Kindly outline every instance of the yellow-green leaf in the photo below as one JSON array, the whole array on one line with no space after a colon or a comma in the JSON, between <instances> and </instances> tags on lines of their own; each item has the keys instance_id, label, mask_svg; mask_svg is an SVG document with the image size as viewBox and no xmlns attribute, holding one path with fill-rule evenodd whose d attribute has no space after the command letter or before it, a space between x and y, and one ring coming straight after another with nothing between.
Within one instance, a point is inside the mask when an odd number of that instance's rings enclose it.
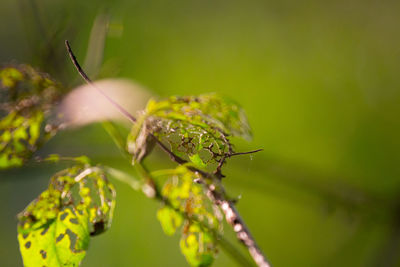
<instances>
[{"instance_id":1,"label":"yellow-green leaf","mask_svg":"<svg viewBox=\"0 0 400 267\"><path fill-rule=\"evenodd\" d=\"M199 154L196 154L189 156L191 162L195 164L197 167L204 168L206 167L206 165L201 158Z\"/></svg>"},{"instance_id":2,"label":"yellow-green leaf","mask_svg":"<svg viewBox=\"0 0 400 267\"><path fill-rule=\"evenodd\" d=\"M186 165L179 165L176 169L159 172L160 176L164 175L171 176L164 184L161 192L162 196L166 198L172 207L164 206L158 211L157 216L166 234L170 235L174 234L179 227L184 223L180 244L181 250L189 264L193 266L209 266L213 261L217 252L217 242L211 232L218 233L223 229L220 223L221 216L217 214L218 210L206 195L205 190L202 184L198 184L193 181L197 176ZM186 213L184 218L182 213Z\"/></svg>"},{"instance_id":3,"label":"yellow-green leaf","mask_svg":"<svg viewBox=\"0 0 400 267\"><path fill-rule=\"evenodd\" d=\"M138 118L128 138L128 149L134 156L137 161L141 160L151 148L152 140L155 137L167 147L175 154L194 163L199 167L204 168L215 169L227 158L233 153L233 148L229 140L229 136L237 136L247 139L251 139L251 131L244 110L237 104L233 101L216 94L206 94L198 96L172 97L160 101L150 100L144 112Z\"/></svg>"},{"instance_id":4,"label":"yellow-green leaf","mask_svg":"<svg viewBox=\"0 0 400 267\"><path fill-rule=\"evenodd\" d=\"M64 266L69 267L78 266L84 257L89 244L88 213L84 210L77 210L73 208L66 208L58 213L57 217L37 229L20 230L18 236L18 240L20 244L20 250L23 258L24 266L28 267L47 266Z\"/></svg>"},{"instance_id":5,"label":"yellow-green leaf","mask_svg":"<svg viewBox=\"0 0 400 267\"><path fill-rule=\"evenodd\" d=\"M186 259L191 266L202 267L210 266L214 260L214 256L216 252L216 242L212 235L211 235L205 231L202 231L199 226L195 224L191 224L188 228L189 228L187 233L183 235L180 241L180 245L182 253L184 254Z\"/></svg>"},{"instance_id":6,"label":"yellow-green leaf","mask_svg":"<svg viewBox=\"0 0 400 267\"><path fill-rule=\"evenodd\" d=\"M41 193L39 197L26 207L24 211L19 214L18 237L21 253L25 266L78 266L84 256L89 243L90 236L99 234L110 228L115 202L115 191L112 185L106 178L102 170L98 167L92 167L82 164L59 172L51 178L48 189Z\"/></svg>"},{"instance_id":7,"label":"yellow-green leaf","mask_svg":"<svg viewBox=\"0 0 400 267\"><path fill-rule=\"evenodd\" d=\"M0 69L0 98L3 102L0 106L0 169L20 166L29 159L36 150L55 133L57 126L49 124L47 120L52 106L60 98L60 85L50 79L47 74L42 73L27 65L19 65L17 66L11 66Z\"/></svg>"},{"instance_id":8,"label":"yellow-green leaf","mask_svg":"<svg viewBox=\"0 0 400 267\"><path fill-rule=\"evenodd\" d=\"M167 206L164 206L157 211L157 217L160 222L165 234L169 235L173 235L176 231L182 224L183 220L182 215L177 212L171 208Z\"/></svg>"}]
</instances>

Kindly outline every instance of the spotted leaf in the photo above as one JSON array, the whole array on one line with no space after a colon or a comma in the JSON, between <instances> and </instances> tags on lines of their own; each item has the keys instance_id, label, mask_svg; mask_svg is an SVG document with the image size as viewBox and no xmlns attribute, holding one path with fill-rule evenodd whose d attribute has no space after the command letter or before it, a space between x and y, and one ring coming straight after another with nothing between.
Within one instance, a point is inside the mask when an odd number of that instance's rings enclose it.
<instances>
[{"instance_id":1,"label":"spotted leaf","mask_svg":"<svg viewBox=\"0 0 400 267\"><path fill-rule=\"evenodd\" d=\"M151 140L155 137L166 145L175 154L192 162L198 166L203 168L207 166L213 168L217 167L220 162L233 153L233 148L229 140L229 136L237 136L247 139L251 138L251 132L243 109L233 101L215 94L207 94L196 97L192 96L186 97L171 97L165 100L159 101L150 100L144 112L139 114L137 123L134 126L128 139L128 149L134 156L137 160L141 160L148 152L151 148L148 143L155 143Z\"/></svg>"},{"instance_id":2,"label":"spotted leaf","mask_svg":"<svg viewBox=\"0 0 400 267\"><path fill-rule=\"evenodd\" d=\"M187 229L182 236L180 241L180 245L182 253L184 254L186 259L191 266L202 267L210 266L213 262L215 257L216 249L216 242L215 238L209 232L202 230L200 226L195 223L193 223L186 226Z\"/></svg>"},{"instance_id":3,"label":"spotted leaf","mask_svg":"<svg viewBox=\"0 0 400 267\"><path fill-rule=\"evenodd\" d=\"M157 213L157 218L160 222L165 234L169 235L173 235L180 226L182 225L183 219L182 215L173 209L167 206L163 206L165 207L160 208Z\"/></svg>"},{"instance_id":4,"label":"spotted leaf","mask_svg":"<svg viewBox=\"0 0 400 267\"><path fill-rule=\"evenodd\" d=\"M4 168L20 166L46 141L56 132L57 126L48 122L51 107L58 101L61 94L60 91L61 86L53 80L46 74L37 71L31 67L26 65L21 65L17 66L11 66L0 69L0 169Z\"/></svg>"},{"instance_id":5,"label":"spotted leaf","mask_svg":"<svg viewBox=\"0 0 400 267\"><path fill-rule=\"evenodd\" d=\"M18 240L20 244L20 249L24 262L24 266L50 266L78 266L85 255L89 244L89 231L88 227L89 217L86 210L78 210L71 208L66 208L57 213L57 217L36 229L31 229L25 233L18 233Z\"/></svg>"},{"instance_id":6,"label":"spotted leaf","mask_svg":"<svg viewBox=\"0 0 400 267\"><path fill-rule=\"evenodd\" d=\"M21 252L25 266L78 266L85 255L91 236L102 233L110 227L115 203L115 191L112 185L106 178L102 170L98 167L92 167L88 165L81 164L62 171L52 177L48 188L22 212L19 214L18 237Z\"/></svg>"},{"instance_id":7,"label":"spotted leaf","mask_svg":"<svg viewBox=\"0 0 400 267\"><path fill-rule=\"evenodd\" d=\"M166 174L171 177L165 182L161 194L167 199L170 206L164 206L158 211L157 216L166 234L170 235L174 234L181 225L185 225L182 229L180 245L182 253L184 254L189 264L193 266L209 266L213 261L217 252L217 241L214 235L222 231L222 223L221 225L222 216L218 208L212 204L206 195L203 185L192 182L197 178L197 174L191 171L184 164L172 170L161 172L162 175Z\"/></svg>"}]
</instances>

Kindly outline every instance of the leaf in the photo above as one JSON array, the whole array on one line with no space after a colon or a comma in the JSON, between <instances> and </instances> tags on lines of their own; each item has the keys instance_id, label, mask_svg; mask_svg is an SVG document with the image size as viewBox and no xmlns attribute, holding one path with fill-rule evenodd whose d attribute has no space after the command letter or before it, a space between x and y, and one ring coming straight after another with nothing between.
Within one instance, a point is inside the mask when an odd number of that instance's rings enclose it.
<instances>
[{"instance_id":1,"label":"leaf","mask_svg":"<svg viewBox=\"0 0 400 267\"><path fill-rule=\"evenodd\" d=\"M90 160L87 156L71 157L63 157L57 154L50 154L45 158L41 161L46 161L50 162L57 163L63 160L71 161L77 163L77 164L88 165L90 164Z\"/></svg>"},{"instance_id":2,"label":"leaf","mask_svg":"<svg viewBox=\"0 0 400 267\"><path fill-rule=\"evenodd\" d=\"M17 82L21 81L24 77L22 73L22 72L15 68L11 67L7 67L0 70L0 77L2 84L2 86L7 87L15 87Z\"/></svg>"},{"instance_id":3,"label":"leaf","mask_svg":"<svg viewBox=\"0 0 400 267\"><path fill-rule=\"evenodd\" d=\"M158 102L153 101L149 103L147 109L148 113L154 115L165 118L188 121L195 125L201 126L206 128L211 127L216 127L228 134L242 137L246 139L251 138L251 131L244 111L237 103L232 100L214 93L197 96L178 97L174 96L169 98L169 99Z\"/></svg>"},{"instance_id":4,"label":"leaf","mask_svg":"<svg viewBox=\"0 0 400 267\"><path fill-rule=\"evenodd\" d=\"M167 206L163 206L165 207L160 208L157 213L157 218L160 222L165 234L169 235L173 235L176 231L182 224L183 220L182 215L177 212L171 208Z\"/></svg>"},{"instance_id":5,"label":"leaf","mask_svg":"<svg viewBox=\"0 0 400 267\"><path fill-rule=\"evenodd\" d=\"M146 110L137 116L137 120L128 137L127 144L128 151L133 155L134 161L140 162L151 150L154 145L155 141L160 142L175 155L185 159L187 163L180 165L175 169L153 172L151 176L169 176L162 189L161 194L167 204L158 211L157 216L165 233L169 235L174 234L183 222L182 234L180 244L181 250L189 264L193 266L210 266L217 253L217 242L216 238L222 230L222 214L220 210L207 196L205 186L194 181L199 180L205 183L212 183L214 190L220 190L219 185L210 178L200 179L200 173L192 171L194 166L197 169L212 169L221 177L220 169L225 159L233 155L234 151L229 139L230 136L236 136L248 139L252 136L245 114L241 107L234 102L215 94L197 96L175 97L160 101L149 100Z\"/></svg>"},{"instance_id":6,"label":"leaf","mask_svg":"<svg viewBox=\"0 0 400 267\"><path fill-rule=\"evenodd\" d=\"M43 121L43 112L37 111L31 114L29 118L26 118L20 115L16 112L12 112L0 121L0 169L10 167L21 166L25 160L29 158L36 149L40 135L40 128Z\"/></svg>"},{"instance_id":7,"label":"leaf","mask_svg":"<svg viewBox=\"0 0 400 267\"><path fill-rule=\"evenodd\" d=\"M27 65L20 65L18 66L11 66L0 69L0 169L4 168L20 166L31 157L33 153L46 141L56 133L57 126L53 125L48 122L49 114L51 107L60 98L60 85L51 79L45 74L39 72Z\"/></svg>"},{"instance_id":8,"label":"leaf","mask_svg":"<svg viewBox=\"0 0 400 267\"><path fill-rule=\"evenodd\" d=\"M183 222L184 226L182 230L182 235L180 243L181 250L190 265L195 266L208 266L212 263L217 251L217 242L212 232L218 233L222 231L221 216L219 209L213 205L206 195L203 185L192 182L198 176L185 166L181 165L174 170L159 172L163 175L168 174L172 176L165 182L161 193L163 197L167 199L170 206L165 206L158 210L157 216L163 228L164 232L168 235L173 235Z\"/></svg>"},{"instance_id":9,"label":"leaf","mask_svg":"<svg viewBox=\"0 0 400 267\"><path fill-rule=\"evenodd\" d=\"M166 100L158 101L150 100L144 113L139 115L137 122L133 128L128 138L128 151L133 154L135 159L140 161L148 152L151 148L152 140L155 137L169 147L173 153L192 162L201 168L209 167L216 168L220 162L233 153L233 148L229 140L229 136L238 136L247 139L251 138L251 132L246 117L242 108L233 101L215 94L208 94L196 97L192 96L186 97L172 97Z\"/></svg>"},{"instance_id":10,"label":"leaf","mask_svg":"<svg viewBox=\"0 0 400 267\"><path fill-rule=\"evenodd\" d=\"M39 197L26 207L24 211L19 214L18 237L21 252L25 266L78 266L85 255L89 242L90 236L99 234L110 228L115 204L115 189L108 181L100 168L86 165L78 165L71 168L63 170L52 177L48 189L41 193Z\"/></svg>"},{"instance_id":11,"label":"leaf","mask_svg":"<svg viewBox=\"0 0 400 267\"><path fill-rule=\"evenodd\" d=\"M190 224L186 227L188 228L186 233L184 233L180 241L180 245L182 253L184 254L186 259L191 266L200 266L202 267L209 266L212 264L215 257L216 249L216 241L214 237L206 231L204 231L200 228L198 224Z\"/></svg>"},{"instance_id":12,"label":"leaf","mask_svg":"<svg viewBox=\"0 0 400 267\"><path fill-rule=\"evenodd\" d=\"M173 174L164 184L161 193L164 197L168 199L172 206L176 209L186 213L189 216L196 215L198 219L206 221L211 226L218 229L219 223L218 217L215 213L212 202L208 199L203 185L192 182L194 179L198 178L198 174L196 174L183 165L182 165L169 172Z\"/></svg>"},{"instance_id":13,"label":"leaf","mask_svg":"<svg viewBox=\"0 0 400 267\"><path fill-rule=\"evenodd\" d=\"M59 212L55 219L39 228L30 231L26 234L19 234L18 239L22 256L24 260L24 266L78 266L85 255L89 244L88 213L86 212L68 208Z\"/></svg>"},{"instance_id":14,"label":"leaf","mask_svg":"<svg viewBox=\"0 0 400 267\"><path fill-rule=\"evenodd\" d=\"M201 158L199 154L194 154L190 156L189 157L191 162L194 163L197 167L204 168L206 167L206 165Z\"/></svg>"}]
</instances>

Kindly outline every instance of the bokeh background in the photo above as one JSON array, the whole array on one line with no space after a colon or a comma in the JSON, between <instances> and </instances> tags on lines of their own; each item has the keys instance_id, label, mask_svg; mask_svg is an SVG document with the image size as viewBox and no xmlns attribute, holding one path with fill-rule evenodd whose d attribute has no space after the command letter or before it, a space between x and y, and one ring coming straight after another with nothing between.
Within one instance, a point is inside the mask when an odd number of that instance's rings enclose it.
<instances>
[{"instance_id":1,"label":"bokeh background","mask_svg":"<svg viewBox=\"0 0 400 267\"><path fill-rule=\"evenodd\" d=\"M259 244L274 266L400 266L400 14L400 2L395 0L271 1L176 0L172 1L150 0L103 1L0 0L0 63L27 63L51 74L69 88L82 84L67 58L63 39L70 39L78 58L84 58L91 50L94 55L86 64L97 78L130 78L160 97L215 92L224 94L239 101L247 112L254 134L253 142L235 141L239 152L263 147L264 152L230 159L225 168L225 185L233 196L242 195L238 207ZM89 250L82 266L187 266L184 257L180 254L177 237L165 236L155 216L158 204L115 180L118 192L117 205L113 227L106 233L92 239ZM45 189L50 176L64 166L31 164L23 168L0 172L0 266L22 266L16 236L16 214ZM68 130L55 137L37 154L88 155L98 162L130 169L100 125L95 124ZM236 266L234 261L222 250L213 266ZM154 159L154 164L161 164L166 158L161 154ZM226 236L235 243L231 230L226 228Z\"/></svg>"}]
</instances>

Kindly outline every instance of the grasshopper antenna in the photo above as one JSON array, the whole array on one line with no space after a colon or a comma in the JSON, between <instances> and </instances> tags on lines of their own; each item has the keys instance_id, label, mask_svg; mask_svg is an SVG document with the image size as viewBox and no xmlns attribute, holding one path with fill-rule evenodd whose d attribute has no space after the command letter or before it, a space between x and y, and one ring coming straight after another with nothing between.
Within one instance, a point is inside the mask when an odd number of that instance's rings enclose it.
<instances>
[{"instance_id":1,"label":"grasshopper antenna","mask_svg":"<svg viewBox=\"0 0 400 267\"><path fill-rule=\"evenodd\" d=\"M86 74L81 67L76 58L74 54L68 41L69 40L65 40L66 49L67 49L70 58L73 64L82 78L86 81L85 82L91 86L102 95L117 109L128 119L133 123L137 122L136 121L136 118L132 115L125 109L111 98L92 82L92 81Z\"/></svg>"}]
</instances>

